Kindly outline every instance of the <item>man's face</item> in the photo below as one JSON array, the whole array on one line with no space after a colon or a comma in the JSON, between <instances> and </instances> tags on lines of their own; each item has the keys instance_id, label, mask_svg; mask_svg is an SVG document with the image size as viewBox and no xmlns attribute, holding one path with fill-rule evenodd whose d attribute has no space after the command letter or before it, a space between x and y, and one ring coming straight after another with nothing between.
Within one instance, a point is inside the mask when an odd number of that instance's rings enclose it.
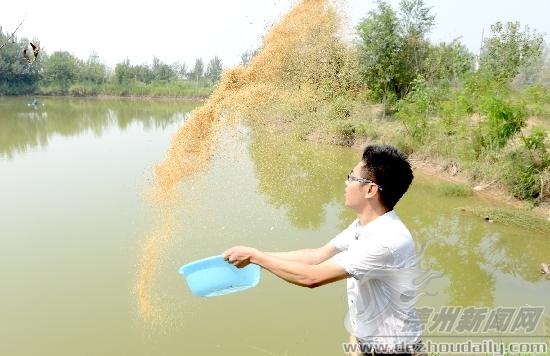
<instances>
[{"instance_id":1,"label":"man's face","mask_svg":"<svg viewBox=\"0 0 550 356\"><path fill-rule=\"evenodd\" d=\"M346 186L345 191L345 205L350 208L354 210L358 211L367 203L366 193L369 189L368 185L363 184L357 181L350 181L346 180L345 183ZM350 175L359 178L364 178L363 176L362 161L360 161L353 169Z\"/></svg>"}]
</instances>

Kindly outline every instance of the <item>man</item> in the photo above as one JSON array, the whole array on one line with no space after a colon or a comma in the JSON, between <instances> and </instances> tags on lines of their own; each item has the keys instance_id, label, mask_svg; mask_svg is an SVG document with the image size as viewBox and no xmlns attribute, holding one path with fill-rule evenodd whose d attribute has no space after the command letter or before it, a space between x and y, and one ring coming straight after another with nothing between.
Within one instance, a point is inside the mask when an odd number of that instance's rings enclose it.
<instances>
[{"instance_id":1,"label":"man","mask_svg":"<svg viewBox=\"0 0 550 356\"><path fill-rule=\"evenodd\" d=\"M346 320L346 326L350 332L363 347L362 351L368 354L400 353L405 355L410 353L409 347L420 345L420 326L414 310L415 290L414 282L416 267L415 247L411 234L394 212L394 207L409 187L413 178L411 167L405 156L395 147L387 145L370 145L364 150L362 159L353 169L345 181L345 205L355 211L357 218L351 225L321 248L275 253L263 252L250 247L238 246L226 250L223 255L226 260L238 267L243 267L251 263L257 264L290 283L300 286L313 288L347 278L347 287L349 312Z\"/></svg>"}]
</instances>

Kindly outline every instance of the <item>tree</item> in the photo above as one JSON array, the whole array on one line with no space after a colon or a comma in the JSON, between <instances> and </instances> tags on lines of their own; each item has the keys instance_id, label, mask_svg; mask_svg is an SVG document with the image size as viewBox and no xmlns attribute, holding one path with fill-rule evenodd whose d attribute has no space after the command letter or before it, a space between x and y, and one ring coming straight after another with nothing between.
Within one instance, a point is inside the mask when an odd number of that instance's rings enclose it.
<instances>
[{"instance_id":1,"label":"tree","mask_svg":"<svg viewBox=\"0 0 550 356\"><path fill-rule=\"evenodd\" d=\"M411 83L421 72L423 63L428 53L430 46L427 36L435 24L435 16L430 13L431 8L425 6L423 0L402 0L399 5L400 11L400 24L403 48L401 49L403 67L399 74L404 78L400 80L405 83Z\"/></svg>"},{"instance_id":2,"label":"tree","mask_svg":"<svg viewBox=\"0 0 550 356\"><path fill-rule=\"evenodd\" d=\"M202 79L204 71L204 66L203 61L201 58L197 58L193 69L192 72L193 79L197 82L201 79Z\"/></svg>"},{"instance_id":3,"label":"tree","mask_svg":"<svg viewBox=\"0 0 550 356\"><path fill-rule=\"evenodd\" d=\"M254 55L254 52L249 50L247 50L241 54L241 64L246 67L250 62Z\"/></svg>"},{"instance_id":4,"label":"tree","mask_svg":"<svg viewBox=\"0 0 550 356\"><path fill-rule=\"evenodd\" d=\"M519 74L521 68L530 64L537 60L542 55L543 49L543 36L531 30L527 26L522 32L520 22L508 22L505 24L498 22L491 26L491 36L484 40L480 61L480 70L488 72L499 82L508 82Z\"/></svg>"},{"instance_id":5,"label":"tree","mask_svg":"<svg viewBox=\"0 0 550 356\"><path fill-rule=\"evenodd\" d=\"M134 75L135 79L138 81L146 84L150 84L154 79L154 75L152 71L147 64L143 64L135 66L132 68Z\"/></svg>"},{"instance_id":6,"label":"tree","mask_svg":"<svg viewBox=\"0 0 550 356\"><path fill-rule=\"evenodd\" d=\"M115 77L118 84L127 84L131 81L134 80L134 75L129 59L126 59L126 60L120 63L116 64L115 69Z\"/></svg>"},{"instance_id":7,"label":"tree","mask_svg":"<svg viewBox=\"0 0 550 356\"><path fill-rule=\"evenodd\" d=\"M182 63L180 67L178 72L180 77L180 79L184 80L188 78L189 72L187 66L185 63Z\"/></svg>"},{"instance_id":8,"label":"tree","mask_svg":"<svg viewBox=\"0 0 550 356\"><path fill-rule=\"evenodd\" d=\"M512 86L517 89L521 88L527 85L532 85L541 84L550 88L550 49L546 45L542 55L532 61L532 62L521 67L518 75L512 80Z\"/></svg>"},{"instance_id":9,"label":"tree","mask_svg":"<svg viewBox=\"0 0 550 356\"><path fill-rule=\"evenodd\" d=\"M162 62L156 57L154 57L153 62L152 70L155 80L161 80L168 81L172 80L175 76L175 72L172 69L172 67Z\"/></svg>"},{"instance_id":10,"label":"tree","mask_svg":"<svg viewBox=\"0 0 550 356\"><path fill-rule=\"evenodd\" d=\"M185 80L187 76L187 67L185 63L176 62L174 63L173 63L171 67L173 72L178 80Z\"/></svg>"},{"instance_id":11,"label":"tree","mask_svg":"<svg viewBox=\"0 0 550 356\"><path fill-rule=\"evenodd\" d=\"M399 5L401 13L401 18L402 28L404 35L420 39L424 38L431 30L435 23L435 15L430 14L431 8L425 6L423 0L402 0Z\"/></svg>"},{"instance_id":12,"label":"tree","mask_svg":"<svg viewBox=\"0 0 550 356\"><path fill-rule=\"evenodd\" d=\"M435 22L435 16L430 13L431 8L424 5L424 0L401 0L399 16L385 1L379 1L376 9L368 13L367 17L360 23L358 28L361 39L360 48L360 59L365 81L375 99L382 99L385 113L387 105L395 100L405 97L411 88L412 83L419 75L423 75L423 64L429 54L430 44L427 37Z\"/></svg>"},{"instance_id":13,"label":"tree","mask_svg":"<svg viewBox=\"0 0 550 356\"><path fill-rule=\"evenodd\" d=\"M218 81L220 78L223 70L221 61L219 57L215 56L208 64L205 76L214 83Z\"/></svg>"},{"instance_id":14,"label":"tree","mask_svg":"<svg viewBox=\"0 0 550 356\"><path fill-rule=\"evenodd\" d=\"M78 73L78 59L66 51L56 51L44 61L43 71L44 69L44 79L49 83L55 84L60 87L61 93L66 94L71 84L77 79Z\"/></svg>"},{"instance_id":15,"label":"tree","mask_svg":"<svg viewBox=\"0 0 550 356\"><path fill-rule=\"evenodd\" d=\"M399 21L395 12L387 3L379 0L377 9L369 12L366 18L359 23L358 30L361 39L360 50L361 69L363 74L364 80L376 99L382 99L384 106L384 113L385 115L387 105L401 89L397 74L400 66L400 52L402 45L402 41L399 30Z\"/></svg>"},{"instance_id":16,"label":"tree","mask_svg":"<svg viewBox=\"0 0 550 356\"><path fill-rule=\"evenodd\" d=\"M104 64L100 62L99 56L94 52L92 52L89 57L87 61L81 64L80 73L80 80L90 82L96 84L100 84L105 82L107 78L107 68Z\"/></svg>"},{"instance_id":17,"label":"tree","mask_svg":"<svg viewBox=\"0 0 550 356\"><path fill-rule=\"evenodd\" d=\"M26 38L18 39L14 37L8 41L0 51L0 94L17 95L33 93L36 89L40 76L41 63L44 57L39 56L38 59L30 64L25 61L21 52L22 48L30 43ZM11 34L4 34L0 26L0 45L5 43Z\"/></svg>"},{"instance_id":18,"label":"tree","mask_svg":"<svg viewBox=\"0 0 550 356\"><path fill-rule=\"evenodd\" d=\"M448 81L452 83L457 83L465 74L473 71L474 67L474 56L459 40L455 40L450 43L442 43L429 47L426 58L423 62L421 71L428 84L435 85L443 81Z\"/></svg>"}]
</instances>

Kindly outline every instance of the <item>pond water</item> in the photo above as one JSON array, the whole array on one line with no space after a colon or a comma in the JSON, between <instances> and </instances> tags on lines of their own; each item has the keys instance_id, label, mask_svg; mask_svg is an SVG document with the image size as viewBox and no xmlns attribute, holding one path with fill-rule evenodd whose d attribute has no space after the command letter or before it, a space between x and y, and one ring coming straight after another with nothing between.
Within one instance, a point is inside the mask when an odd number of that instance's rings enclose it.
<instances>
[{"instance_id":1,"label":"pond water","mask_svg":"<svg viewBox=\"0 0 550 356\"><path fill-rule=\"evenodd\" d=\"M294 140L287 136L270 134L252 126L241 125L222 134L209 169L183 182L177 194L181 195L176 233L162 252L150 294L157 312L153 320L141 317L134 292L144 238L154 225L156 213L143 196L152 181L152 166L162 160L172 138L197 102L42 98L39 108L28 107L31 98L0 98L0 324L0 355L152 355L189 355L223 353L230 355L343 355L341 343L349 339L343 322L346 311L345 281L310 290L287 284L263 270L259 286L244 292L215 298L192 297L184 280L177 272L182 264L219 253L234 245L250 245L266 251L282 251L323 245L355 218L344 206L344 178L360 157L360 152L351 149ZM496 203L477 197L456 198L443 195L432 178L416 171L414 184L395 210L414 235L422 255L422 265L431 273L442 274L423 287L418 307L497 307L549 306L550 282L537 274L540 262L550 262L549 238L543 234L489 222L461 211L458 207L489 206ZM542 340L535 335L548 334L540 324L528 340ZM450 339L458 334L441 334L434 330L432 339Z\"/></svg>"}]
</instances>

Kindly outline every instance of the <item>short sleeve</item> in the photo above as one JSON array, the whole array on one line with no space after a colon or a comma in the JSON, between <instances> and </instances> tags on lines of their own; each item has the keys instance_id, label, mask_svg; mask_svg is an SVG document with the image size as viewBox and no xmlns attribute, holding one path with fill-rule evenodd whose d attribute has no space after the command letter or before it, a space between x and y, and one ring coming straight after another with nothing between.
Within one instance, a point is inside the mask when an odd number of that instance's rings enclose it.
<instances>
[{"instance_id":1,"label":"short sleeve","mask_svg":"<svg viewBox=\"0 0 550 356\"><path fill-rule=\"evenodd\" d=\"M369 243L369 241L361 241L360 243L354 244L353 248L341 252L334 257L333 261L339 265L349 274L358 280L368 274L374 278L392 266L393 262L393 254L389 248L380 244Z\"/></svg>"},{"instance_id":2,"label":"short sleeve","mask_svg":"<svg viewBox=\"0 0 550 356\"><path fill-rule=\"evenodd\" d=\"M350 243L355 235L355 231L357 220L353 221L346 229L341 232L331 240L328 242L331 244L339 251L344 251L348 249Z\"/></svg>"}]
</instances>

